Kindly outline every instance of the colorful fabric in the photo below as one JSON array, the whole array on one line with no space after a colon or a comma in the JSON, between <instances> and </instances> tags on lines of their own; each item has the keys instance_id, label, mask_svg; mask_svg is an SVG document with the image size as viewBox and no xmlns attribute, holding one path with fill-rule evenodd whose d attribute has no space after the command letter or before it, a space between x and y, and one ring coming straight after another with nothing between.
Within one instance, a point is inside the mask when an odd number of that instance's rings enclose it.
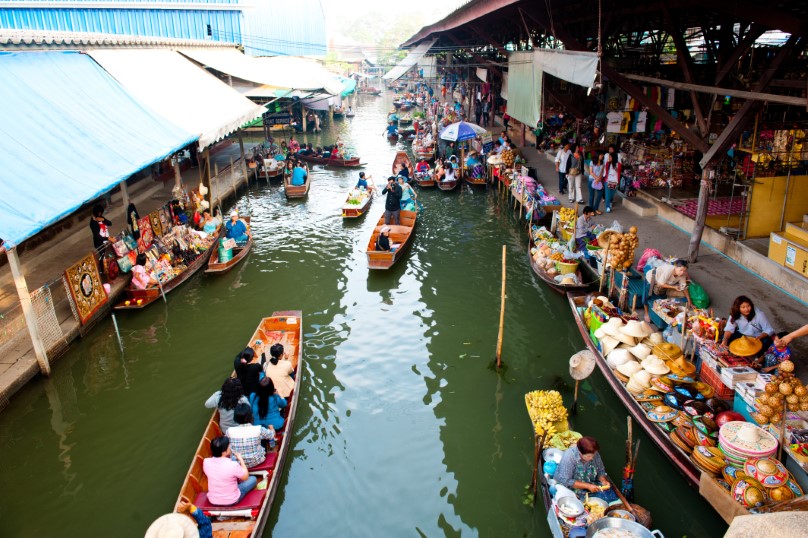
<instances>
[{"instance_id":1,"label":"colorful fabric","mask_svg":"<svg viewBox=\"0 0 808 538\"><path fill-rule=\"evenodd\" d=\"M103 286L94 255L90 253L65 271L65 276L71 296L82 324L89 320L97 310L107 302L108 298Z\"/></svg>"}]
</instances>

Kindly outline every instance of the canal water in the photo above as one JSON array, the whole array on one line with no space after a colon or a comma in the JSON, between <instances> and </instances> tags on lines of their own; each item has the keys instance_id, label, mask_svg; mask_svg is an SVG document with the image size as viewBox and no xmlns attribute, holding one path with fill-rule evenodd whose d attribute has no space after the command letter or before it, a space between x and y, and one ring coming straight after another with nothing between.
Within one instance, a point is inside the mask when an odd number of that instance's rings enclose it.
<instances>
[{"instance_id":1,"label":"canal water","mask_svg":"<svg viewBox=\"0 0 808 538\"><path fill-rule=\"evenodd\" d=\"M256 245L247 262L223 277L198 276L146 311L118 315L126 353L119 352L110 320L103 321L54 365L53 376L28 384L0 415L0 535L7 537L142 536L151 521L172 508L210 412L202 405L232 370L232 357L244 346L261 317L280 309L304 311L304 381L290 457L264 536L297 537L324 536L550 536L543 509L524 504L533 460L532 429L523 404L526 391L558 388L571 403L568 357L584 346L564 298L539 283L527 265L525 229L493 193L480 190L445 193L435 190L418 192L424 207L411 250L391 271L369 273L363 251L384 204L379 198L359 222L343 222L339 210L358 172L313 168L311 193L306 201L287 202L279 185L260 182L239 195L238 206L250 208ZM721 535L726 526L642 434L636 479L637 500L652 511L656 526L668 537ZM360 152L377 184L387 178L396 149L382 135L391 96L359 98L355 118L337 122L321 135L301 137L317 145L331 143L337 133ZM627 413L597 370L582 386L576 429L599 438L608 471L619 481L624 451ZM507 300L502 371L493 368L499 313L502 244L507 248Z\"/></svg>"}]
</instances>

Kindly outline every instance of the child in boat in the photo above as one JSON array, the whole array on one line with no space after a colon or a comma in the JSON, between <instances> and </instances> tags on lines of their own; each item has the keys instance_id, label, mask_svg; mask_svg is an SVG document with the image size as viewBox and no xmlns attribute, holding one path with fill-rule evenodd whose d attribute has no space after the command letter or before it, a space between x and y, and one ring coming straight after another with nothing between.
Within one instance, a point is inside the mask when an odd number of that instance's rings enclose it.
<instances>
[{"instance_id":1,"label":"child in boat","mask_svg":"<svg viewBox=\"0 0 808 538\"><path fill-rule=\"evenodd\" d=\"M146 268L147 258L145 254L142 253L137 256L135 264L132 269L132 285L136 288L142 290L152 286L156 286L158 282Z\"/></svg>"}]
</instances>

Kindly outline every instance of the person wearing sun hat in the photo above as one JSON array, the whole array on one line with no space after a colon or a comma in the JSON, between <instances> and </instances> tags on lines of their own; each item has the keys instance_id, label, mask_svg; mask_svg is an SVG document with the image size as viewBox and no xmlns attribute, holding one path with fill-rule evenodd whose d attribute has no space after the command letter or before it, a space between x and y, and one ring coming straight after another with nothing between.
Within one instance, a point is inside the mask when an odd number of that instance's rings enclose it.
<instances>
[{"instance_id":1,"label":"person wearing sun hat","mask_svg":"<svg viewBox=\"0 0 808 538\"><path fill-rule=\"evenodd\" d=\"M226 236L229 239L234 239L238 245L242 245L246 244L250 236L249 228L243 220L239 218L239 215L237 211L233 210L230 214L230 220L225 225L227 231Z\"/></svg>"},{"instance_id":2,"label":"person wearing sun hat","mask_svg":"<svg viewBox=\"0 0 808 538\"><path fill-rule=\"evenodd\" d=\"M212 538L212 527L210 519L198 508L191 503L181 502L177 508L177 513L165 514L153 522L146 531L145 538Z\"/></svg>"}]
</instances>

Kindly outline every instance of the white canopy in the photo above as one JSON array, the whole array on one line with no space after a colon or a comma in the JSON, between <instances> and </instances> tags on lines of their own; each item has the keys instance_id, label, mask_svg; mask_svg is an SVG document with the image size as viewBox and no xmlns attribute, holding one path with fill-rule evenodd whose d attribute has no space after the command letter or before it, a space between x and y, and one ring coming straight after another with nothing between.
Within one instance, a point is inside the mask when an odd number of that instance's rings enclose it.
<instances>
[{"instance_id":1,"label":"white canopy","mask_svg":"<svg viewBox=\"0 0 808 538\"><path fill-rule=\"evenodd\" d=\"M429 50L437 40L437 38L433 38L432 40L422 43L410 51L408 55L398 64L383 76L384 79L392 80L394 81L401 77L421 59Z\"/></svg>"},{"instance_id":2,"label":"white canopy","mask_svg":"<svg viewBox=\"0 0 808 538\"><path fill-rule=\"evenodd\" d=\"M507 113L521 122L532 127L536 126L541 116L542 84L542 72L540 68L534 65L534 60L533 52L514 52L509 55L507 86Z\"/></svg>"},{"instance_id":3,"label":"white canopy","mask_svg":"<svg viewBox=\"0 0 808 538\"><path fill-rule=\"evenodd\" d=\"M272 87L300 90L321 90L334 95L339 95L344 89L344 84L336 76L314 60L287 56L265 57L249 57L235 50L193 49L180 51L185 55L204 65L239 78Z\"/></svg>"},{"instance_id":4,"label":"white canopy","mask_svg":"<svg viewBox=\"0 0 808 538\"><path fill-rule=\"evenodd\" d=\"M185 130L199 135L199 149L207 147L249 122L261 116L265 111L264 107L255 104L203 69L199 68L176 52L168 50L136 49L89 50L88 54L135 96L160 114Z\"/></svg>"},{"instance_id":5,"label":"white canopy","mask_svg":"<svg viewBox=\"0 0 808 538\"><path fill-rule=\"evenodd\" d=\"M551 49L539 49L534 51L534 62L544 72L571 83L588 88L593 86L597 72L598 61L596 53Z\"/></svg>"}]
</instances>

